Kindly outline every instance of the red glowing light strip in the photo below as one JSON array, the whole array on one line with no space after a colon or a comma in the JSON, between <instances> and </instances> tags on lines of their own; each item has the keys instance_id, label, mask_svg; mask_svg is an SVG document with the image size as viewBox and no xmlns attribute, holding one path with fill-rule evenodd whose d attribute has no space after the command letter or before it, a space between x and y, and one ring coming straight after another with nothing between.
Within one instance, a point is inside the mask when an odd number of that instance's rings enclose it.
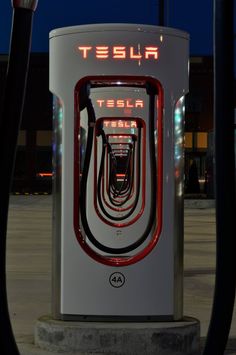
<instances>
[{"instance_id":1,"label":"red glowing light strip","mask_svg":"<svg viewBox=\"0 0 236 355\"><path fill-rule=\"evenodd\" d=\"M121 133L119 134L109 134L105 135L109 138L108 139L111 137L112 138L125 138L129 139L127 138L133 138L131 137L137 138L137 135L133 134Z\"/></svg>"},{"instance_id":2,"label":"red glowing light strip","mask_svg":"<svg viewBox=\"0 0 236 355\"><path fill-rule=\"evenodd\" d=\"M51 173L43 173L45 172L41 173L42 172L38 173L37 172L37 176L44 177L51 177L54 175Z\"/></svg>"},{"instance_id":3,"label":"red glowing light strip","mask_svg":"<svg viewBox=\"0 0 236 355\"><path fill-rule=\"evenodd\" d=\"M80 125L80 114L78 110L79 96L78 94L81 86L89 81L103 80L112 82L113 81L122 80L125 82L134 82L134 78L126 76L111 76L107 77L101 76L95 77L85 77L78 82L75 88L74 104L75 118L74 141L74 211L74 230L78 241L82 249L92 258L98 262L106 265L119 267L133 264L140 261L150 253L157 244L162 228L163 179L163 101L164 103L163 94L163 90L159 81L150 77L135 77L136 80L140 80L151 83L157 87L158 91L158 112L156 122L158 129L158 152L157 162L158 160L157 169L157 212L156 214L157 224L152 238L148 245L141 251L134 255L129 257L116 257L118 256L111 257L102 255L95 251L86 243L84 241L79 224L79 187L78 178L80 169L79 158L79 140L78 140Z\"/></svg>"},{"instance_id":4,"label":"red glowing light strip","mask_svg":"<svg viewBox=\"0 0 236 355\"><path fill-rule=\"evenodd\" d=\"M124 139L131 139L127 137L123 137L121 136L116 135L112 137L112 139L117 140L122 140L121 143L122 144L127 144L130 142L124 142ZM111 144L113 144L112 141Z\"/></svg>"}]
</instances>

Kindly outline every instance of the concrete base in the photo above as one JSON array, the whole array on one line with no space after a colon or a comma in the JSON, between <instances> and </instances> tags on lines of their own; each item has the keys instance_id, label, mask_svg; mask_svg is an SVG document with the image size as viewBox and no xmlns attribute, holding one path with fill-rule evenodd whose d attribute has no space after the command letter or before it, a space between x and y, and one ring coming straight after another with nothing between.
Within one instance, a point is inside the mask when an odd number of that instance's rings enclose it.
<instances>
[{"instance_id":1,"label":"concrete base","mask_svg":"<svg viewBox=\"0 0 236 355\"><path fill-rule=\"evenodd\" d=\"M69 322L52 320L49 316L43 316L37 322L35 328L35 345L40 348L48 351L72 354L84 354L135 355L199 355L200 351L200 326L198 320L191 318L185 318L180 322L147 322L143 323L119 322Z\"/></svg>"}]
</instances>

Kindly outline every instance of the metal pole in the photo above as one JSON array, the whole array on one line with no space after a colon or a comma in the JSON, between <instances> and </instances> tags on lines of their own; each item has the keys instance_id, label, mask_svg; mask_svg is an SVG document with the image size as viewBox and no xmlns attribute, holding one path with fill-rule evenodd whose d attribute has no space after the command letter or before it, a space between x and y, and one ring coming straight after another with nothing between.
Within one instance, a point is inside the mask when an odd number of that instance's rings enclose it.
<instances>
[{"instance_id":1,"label":"metal pole","mask_svg":"<svg viewBox=\"0 0 236 355\"><path fill-rule=\"evenodd\" d=\"M18 134L21 121L26 83L28 68L31 41L31 37L33 14L37 6L38 0L13 0L12 3L14 9L13 14L13 21L11 37L10 51L7 70L6 83L3 99L3 108L1 113L0 128L0 161L1 171L3 172L0 187L0 322L1 326L0 347L1 354L19 355L19 351L15 341L10 319L8 307L6 277L6 245L9 196L14 167Z\"/></svg>"},{"instance_id":2,"label":"metal pole","mask_svg":"<svg viewBox=\"0 0 236 355\"><path fill-rule=\"evenodd\" d=\"M205 347L203 354L208 355L212 354L217 355L223 355L227 342L231 324L235 296L236 274L236 260L235 195L235 170L234 147L234 50L233 27L233 0L214 0L214 106L215 152L215 180L216 202L216 220L217 252L216 269L215 290L212 314Z\"/></svg>"}]
</instances>

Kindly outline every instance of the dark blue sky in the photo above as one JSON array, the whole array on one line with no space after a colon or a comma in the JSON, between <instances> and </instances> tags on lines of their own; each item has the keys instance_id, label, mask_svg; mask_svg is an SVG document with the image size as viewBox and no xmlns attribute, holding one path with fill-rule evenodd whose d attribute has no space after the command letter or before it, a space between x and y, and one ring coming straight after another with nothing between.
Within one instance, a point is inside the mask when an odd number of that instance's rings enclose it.
<instances>
[{"instance_id":1,"label":"dark blue sky","mask_svg":"<svg viewBox=\"0 0 236 355\"><path fill-rule=\"evenodd\" d=\"M48 34L51 29L60 27L90 23L116 22L127 23L140 23L158 25L158 0L93 0L81 1L83 0L39 0L38 8L35 14L32 49L35 52L44 52L48 51ZM212 55L213 19L213 0L166 0L167 7L166 16L166 21L168 26L182 29L190 33L191 38L190 47L191 55ZM7 53L9 45L9 38L11 22L11 0L2 0L0 3L0 53Z\"/></svg>"}]
</instances>

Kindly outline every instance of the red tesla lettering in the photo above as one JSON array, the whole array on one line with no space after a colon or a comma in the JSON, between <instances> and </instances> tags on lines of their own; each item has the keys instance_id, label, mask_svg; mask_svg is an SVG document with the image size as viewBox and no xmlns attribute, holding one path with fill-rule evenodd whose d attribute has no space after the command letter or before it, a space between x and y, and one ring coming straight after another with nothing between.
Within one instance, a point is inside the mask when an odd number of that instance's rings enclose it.
<instances>
[{"instance_id":1,"label":"red tesla lettering","mask_svg":"<svg viewBox=\"0 0 236 355\"><path fill-rule=\"evenodd\" d=\"M125 59L126 57L126 49L125 51L126 47L124 46L117 46L113 47L113 58L116 59Z\"/></svg>"},{"instance_id":2,"label":"red tesla lettering","mask_svg":"<svg viewBox=\"0 0 236 355\"><path fill-rule=\"evenodd\" d=\"M130 47L130 58L133 59L141 59L142 57L142 55L140 53L136 54L134 52L134 47Z\"/></svg>"},{"instance_id":3,"label":"red tesla lettering","mask_svg":"<svg viewBox=\"0 0 236 355\"><path fill-rule=\"evenodd\" d=\"M112 120L108 121L106 119L103 123L104 127L109 128L137 128L137 125L136 121L132 121L116 120ZM114 136L111 138L122 138L122 136Z\"/></svg>"},{"instance_id":4,"label":"red tesla lettering","mask_svg":"<svg viewBox=\"0 0 236 355\"><path fill-rule=\"evenodd\" d=\"M132 108L144 108L144 102L142 99L138 99L128 98L126 99L97 99L96 101L99 108L105 107L110 108L123 108L127 109Z\"/></svg>"},{"instance_id":5,"label":"red tesla lettering","mask_svg":"<svg viewBox=\"0 0 236 355\"><path fill-rule=\"evenodd\" d=\"M115 104L114 105L114 100L107 100L106 106L109 108L113 108Z\"/></svg>"},{"instance_id":6,"label":"red tesla lettering","mask_svg":"<svg viewBox=\"0 0 236 355\"><path fill-rule=\"evenodd\" d=\"M157 60L158 58L158 47L145 47L145 59L150 59L148 58L152 57Z\"/></svg>"},{"instance_id":7,"label":"red tesla lettering","mask_svg":"<svg viewBox=\"0 0 236 355\"><path fill-rule=\"evenodd\" d=\"M133 128L137 128L137 123L135 121L131 121L130 127Z\"/></svg>"},{"instance_id":8,"label":"red tesla lettering","mask_svg":"<svg viewBox=\"0 0 236 355\"><path fill-rule=\"evenodd\" d=\"M143 108L144 106L143 100L139 99L138 98L135 102L135 107L138 108L138 107Z\"/></svg>"},{"instance_id":9,"label":"red tesla lettering","mask_svg":"<svg viewBox=\"0 0 236 355\"><path fill-rule=\"evenodd\" d=\"M124 100L117 100L117 108L121 108L125 107L125 105Z\"/></svg>"},{"instance_id":10,"label":"red tesla lettering","mask_svg":"<svg viewBox=\"0 0 236 355\"><path fill-rule=\"evenodd\" d=\"M88 55L88 51L89 51L93 48L90 46L79 46L78 48L81 52L82 50L82 55L84 59L86 59Z\"/></svg>"},{"instance_id":11,"label":"red tesla lettering","mask_svg":"<svg viewBox=\"0 0 236 355\"><path fill-rule=\"evenodd\" d=\"M105 100L99 99L97 101L99 107L102 107L104 103Z\"/></svg>"},{"instance_id":12,"label":"red tesla lettering","mask_svg":"<svg viewBox=\"0 0 236 355\"><path fill-rule=\"evenodd\" d=\"M103 123L105 127L109 127L110 123L109 121L103 121Z\"/></svg>"},{"instance_id":13,"label":"red tesla lettering","mask_svg":"<svg viewBox=\"0 0 236 355\"><path fill-rule=\"evenodd\" d=\"M82 58L87 60L90 50L95 54L95 58L100 59L108 59L108 58L124 60L126 59L139 60L143 58L147 60L158 60L159 56L159 46L145 46L141 51L138 44L135 46L111 46L101 45L93 47L88 45L78 46L78 50L82 53Z\"/></svg>"},{"instance_id":14,"label":"red tesla lettering","mask_svg":"<svg viewBox=\"0 0 236 355\"><path fill-rule=\"evenodd\" d=\"M108 58L108 46L97 46L96 49L96 58L100 59L104 59Z\"/></svg>"},{"instance_id":15,"label":"red tesla lettering","mask_svg":"<svg viewBox=\"0 0 236 355\"><path fill-rule=\"evenodd\" d=\"M129 108L133 108L134 106L131 102L132 99L127 99L126 102L126 107Z\"/></svg>"}]
</instances>

